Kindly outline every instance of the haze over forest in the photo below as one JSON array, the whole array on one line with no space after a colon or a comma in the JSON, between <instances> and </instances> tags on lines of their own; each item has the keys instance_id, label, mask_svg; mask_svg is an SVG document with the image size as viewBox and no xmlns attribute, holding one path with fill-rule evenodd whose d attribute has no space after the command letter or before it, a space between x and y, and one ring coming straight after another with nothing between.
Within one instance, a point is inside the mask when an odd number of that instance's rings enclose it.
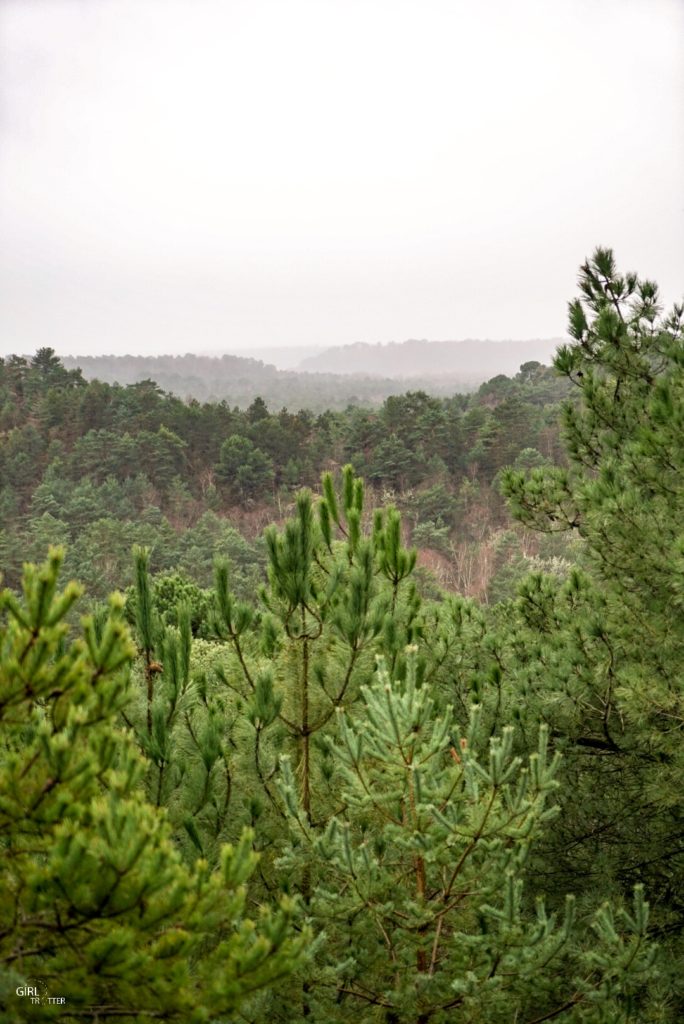
<instances>
[{"instance_id":1,"label":"haze over forest","mask_svg":"<svg viewBox=\"0 0 684 1024\"><path fill-rule=\"evenodd\" d=\"M64 365L70 368L80 368L87 379L99 379L109 383L129 384L152 379L165 391L186 399L223 400L245 409L258 396L272 408L344 409L347 405L380 405L385 398L410 390L421 390L434 395L447 395L457 391L468 391L498 374L515 374L524 363L536 362L549 363L562 338L549 341L503 342L474 341L452 342L407 341L401 344L375 345L359 344L319 350L302 358L300 348L267 351L278 364L294 368L280 369L269 362L234 354L219 356L98 356L64 357Z\"/></svg>"}]
</instances>

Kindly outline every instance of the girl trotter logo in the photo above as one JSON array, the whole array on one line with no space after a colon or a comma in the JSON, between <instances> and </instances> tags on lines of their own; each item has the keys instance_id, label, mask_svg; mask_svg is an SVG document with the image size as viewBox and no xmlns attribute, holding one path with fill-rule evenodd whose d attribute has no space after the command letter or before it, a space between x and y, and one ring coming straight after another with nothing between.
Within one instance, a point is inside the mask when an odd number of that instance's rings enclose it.
<instances>
[{"instance_id":1,"label":"girl trotter logo","mask_svg":"<svg viewBox=\"0 0 684 1024\"><path fill-rule=\"evenodd\" d=\"M50 995L47 984L41 979L35 979L31 978L23 985L17 987L15 991L18 997L28 998L33 1005L63 1005L67 1002L64 997Z\"/></svg>"}]
</instances>

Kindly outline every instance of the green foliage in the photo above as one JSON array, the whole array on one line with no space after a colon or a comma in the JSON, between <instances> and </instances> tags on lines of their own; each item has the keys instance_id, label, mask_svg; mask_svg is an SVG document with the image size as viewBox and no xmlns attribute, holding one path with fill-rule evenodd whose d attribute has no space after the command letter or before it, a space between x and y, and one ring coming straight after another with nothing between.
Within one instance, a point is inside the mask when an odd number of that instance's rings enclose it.
<instances>
[{"instance_id":1,"label":"green foliage","mask_svg":"<svg viewBox=\"0 0 684 1024\"><path fill-rule=\"evenodd\" d=\"M393 510L377 513L371 530L365 525L363 485L348 465L343 472L339 495L329 474L324 476L317 518L310 491L299 493L294 517L279 531L273 526L266 531L269 585L263 589L259 608L236 600L229 588L227 566L219 564L216 575L214 626L217 637L229 643L236 659L237 676L220 669L218 678L238 696L253 727L251 765L243 764L242 772L252 771L266 801L282 816L272 781L277 771L278 755L284 748L292 751L297 761L303 805L311 819L327 812L330 795L325 766L314 762L313 742L328 729L336 708L357 701L359 682L377 650L385 650L393 662L401 660L403 647L415 633L419 602L408 578L415 563L415 552L407 552L401 544L398 514Z\"/></svg>"},{"instance_id":2,"label":"green foliage","mask_svg":"<svg viewBox=\"0 0 684 1024\"><path fill-rule=\"evenodd\" d=\"M133 672L132 698L122 716L148 761L143 783L149 800L158 807L165 806L176 843L190 862L200 853L213 867L219 862L222 843L240 836L231 817L233 781L230 759L236 715L206 679L214 664L210 656L207 665L195 657L192 624L193 609L189 600L198 589L177 576L150 578L148 550L134 549L136 583L129 600L129 612L134 621L139 657ZM200 592L204 602L208 596Z\"/></svg>"},{"instance_id":3,"label":"green foliage","mask_svg":"<svg viewBox=\"0 0 684 1024\"><path fill-rule=\"evenodd\" d=\"M280 787L290 815L292 843L281 864L290 873L306 862L319 880L310 910L314 925L329 937L310 991L313 1020L339 1023L362 1015L368 1021L502 1022L560 1017L570 1021L619 1021L628 1019L632 993L652 974L653 951L646 940L648 912L641 889L636 889L633 914L603 906L589 922L576 923L575 903L569 896L562 916L548 915L541 900L530 913L523 894L523 875L531 847L559 809L552 805L560 756L548 756L548 730L540 729L536 749L525 761L513 753L513 727L486 741L474 706L466 733L460 736L450 708L440 715L429 687L419 684L416 657L412 652L404 681L391 679L382 661L370 683L362 688L363 704L356 716L338 714L339 738L331 747L341 808L322 832L313 830L297 799L295 778L286 760Z\"/></svg>"},{"instance_id":4,"label":"green foliage","mask_svg":"<svg viewBox=\"0 0 684 1024\"><path fill-rule=\"evenodd\" d=\"M262 498L272 487L274 478L273 463L263 451L257 447L247 438L234 435L222 443L219 461L216 467L216 477L233 497L242 500L251 500Z\"/></svg>"},{"instance_id":5,"label":"green foliage","mask_svg":"<svg viewBox=\"0 0 684 1024\"><path fill-rule=\"evenodd\" d=\"M439 399L419 390L392 396L376 411L352 407L315 416L307 410L270 412L265 396L244 403L245 412L222 403L184 402L164 392L151 380L139 379L125 387L84 380L80 371L66 370L49 349L30 361L16 356L0 361L0 477L3 483L1 548L7 584L19 588L22 555L43 558L50 527L68 550L67 570L82 580L96 600L131 583L129 550L134 543L150 548L153 572L181 570L202 588L210 585L215 547L221 547L218 528L204 517L229 514L244 536L255 537L269 520L287 515L299 487L313 485L323 471L349 463L380 491L389 491L417 528L416 541L447 554L453 543L469 543L477 561L486 538L480 534L504 525L505 510L491 489L501 463L515 460L522 444L528 442L553 461L559 460L556 419L559 378L536 363L507 382L500 410L497 379L474 395ZM477 475L483 497L476 531L452 514L464 474ZM244 593L254 590L258 579L250 569L244 581ZM453 589L465 583L445 575L438 582ZM230 358L218 361L221 372L231 367ZM516 420L503 419L513 402ZM436 593L437 583L427 581L428 590ZM486 590L486 578L472 592ZM163 371L168 361L153 363ZM108 362L101 362L106 380Z\"/></svg>"},{"instance_id":6,"label":"green foliage","mask_svg":"<svg viewBox=\"0 0 684 1024\"><path fill-rule=\"evenodd\" d=\"M139 784L143 766L128 735L116 725L128 702L127 671L134 652L123 618L121 598L112 598L105 618L84 617L81 638L71 640L64 619L81 594L76 583L58 591L59 551L53 550L47 564L25 568L23 600L4 590L0 599L0 834L4 851L0 876L1 999L13 1021L51 1018L60 1013L95 1019L102 1014L132 1021L152 1013L166 1020L197 1021L234 1012L245 998L284 975L300 960L310 936L305 931L296 938L292 928L293 904L285 899L274 913L263 910L256 922L247 917L245 883L257 864L248 831L235 847L225 846L213 872L204 859L183 867L163 816L145 800ZM66 1007L36 1006L14 990L38 978L43 992L67 998Z\"/></svg>"},{"instance_id":7,"label":"green foliage","mask_svg":"<svg viewBox=\"0 0 684 1024\"><path fill-rule=\"evenodd\" d=\"M208 630L208 621L210 601L209 591L201 588L191 580L181 573L157 575L153 580L149 599L153 601L156 612L163 625L179 626L179 609L185 608L193 636L206 634ZM140 591L140 579L136 578L136 585L128 588L126 595L126 617L131 624L137 624L138 618L137 598ZM145 575L149 570L149 553L145 565Z\"/></svg>"},{"instance_id":8,"label":"green foliage","mask_svg":"<svg viewBox=\"0 0 684 1024\"><path fill-rule=\"evenodd\" d=\"M560 350L555 364L574 386L580 399L564 409L564 429L569 467L506 473L503 484L515 513L527 527L552 533L568 530L582 537L585 572L530 577L521 587L519 601L502 619L503 632L490 641L504 675L502 709L524 700L516 712L523 728L542 715L567 753L562 777L564 811L557 833L544 852L539 881L549 891L570 880L581 892L624 892L636 882L645 884L651 902L653 926L666 946L665 964L680 959L684 918L679 893L684 883L681 801L682 749L681 685L684 644L680 615L684 464L681 445L684 389L681 306L663 317L655 285L632 274L618 274L611 251L599 249L580 271L581 299L570 304L570 331L576 343ZM684 1009L681 986L667 969L666 997L652 996L653 1019L678 1019Z\"/></svg>"}]
</instances>

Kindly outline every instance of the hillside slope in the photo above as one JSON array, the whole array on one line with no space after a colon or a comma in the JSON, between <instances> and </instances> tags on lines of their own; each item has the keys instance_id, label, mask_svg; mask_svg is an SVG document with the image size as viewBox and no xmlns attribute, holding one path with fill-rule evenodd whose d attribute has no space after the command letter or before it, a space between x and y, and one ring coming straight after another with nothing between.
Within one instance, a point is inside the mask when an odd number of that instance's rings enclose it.
<instances>
[{"instance_id":1,"label":"hillside slope","mask_svg":"<svg viewBox=\"0 0 684 1024\"><path fill-rule=\"evenodd\" d=\"M63 365L69 369L80 368L85 378L125 386L152 379L166 392L184 399L193 398L202 401L226 401L230 405L245 409L259 396L272 408L309 409L318 412L328 409L341 410L350 405L377 407L388 397L401 394L408 390L423 390L436 396L445 396L472 389L471 381L456 374L437 377L418 373L410 378L362 372L354 375L324 372L298 372L280 369L256 359L231 355L212 357L187 354L182 356L81 356L63 357Z\"/></svg>"},{"instance_id":2,"label":"hillside slope","mask_svg":"<svg viewBox=\"0 0 684 1024\"><path fill-rule=\"evenodd\" d=\"M562 338L519 341L497 341L480 340L444 341L409 340L401 343L377 344L360 343L332 348L303 360L299 365L299 370L341 374L362 373L404 379L420 376L425 378L442 377L446 374L473 385L479 384L497 374L515 374L524 362L533 361L549 363L557 347L565 340Z\"/></svg>"}]
</instances>

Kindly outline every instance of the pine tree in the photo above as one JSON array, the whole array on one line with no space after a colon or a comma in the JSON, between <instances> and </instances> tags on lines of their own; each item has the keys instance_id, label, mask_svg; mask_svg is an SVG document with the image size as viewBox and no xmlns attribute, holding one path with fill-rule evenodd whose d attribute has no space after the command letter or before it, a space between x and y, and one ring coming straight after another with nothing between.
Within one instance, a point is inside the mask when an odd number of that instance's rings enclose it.
<instances>
[{"instance_id":1,"label":"pine tree","mask_svg":"<svg viewBox=\"0 0 684 1024\"><path fill-rule=\"evenodd\" d=\"M355 1020L416 1024L456 1022L487 1024L558 1019L570 1022L618 1022L633 1019L631 994L650 976L653 954L646 937L648 912L640 886L635 892L633 912L603 906L577 928L574 899L568 898L562 917L548 915L541 900L532 911L524 897L523 875L530 848L559 810L553 805L559 756L548 755L548 730L539 729L537 748L525 762L513 753L514 730L509 725L499 737L483 737L477 705L472 709L468 730L461 736L450 708L440 713L428 685L420 685L415 650L402 680L392 679L383 663L362 692L363 704L353 716L338 712L339 738L331 744L340 809L323 831L312 829L288 760L284 760L280 785L290 816L292 844L280 866L294 875L304 862L320 881L309 905L314 926L328 936L309 990L311 1018L321 1024ZM581 942L588 928L592 942Z\"/></svg>"},{"instance_id":2,"label":"pine tree","mask_svg":"<svg viewBox=\"0 0 684 1024\"><path fill-rule=\"evenodd\" d=\"M140 787L143 766L130 736L117 727L129 701L127 671L135 652L122 616L123 599L112 597L106 616L82 618L82 636L72 640L66 621L81 592L74 582L58 590L58 572L63 553L54 548L43 567L26 566L22 601L6 589L0 597L0 830L3 851L0 872L0 1002L8 1020L21 1022L59 1015L60 1019L201 1021L233 1014L244 999L288 974L301 959L310 938L306 930L293 933L293 902L284 899L274 911L263 909L256 921L246 916L246 882L257 864L248 830L235 846L224 846L213 871L204 859L185 866L172 843L166 817L146 801ZM67 999L64 1006L35 1005L20 992L34 981L43 997Z\"/></svg>"},{"instance_id":3,"label":"pine tree","mask_svg":"<svg viewBox=\"0 0 684 1024\"><path fill-rule=\"evenodd\" d=\"M232 659L217 668L217 677L241 714L234 730L233 774L261 846L269 855L263 862L262 878L266 888L283 887L301 894L306 909L319 880L303 862L296 876L285 877L273 865L286 837L286 808L277 784L281 753L293 758L299 798L310 829L323 829L338 801L331 781L334 768L324 737L333 729L336 709L353 706L359 699L359 685L373 670L375 653L383 652L399 674L405 669L404 645L420 634L419 601L410 578L416 555L402 546L400 517L394 508L378 512L365 518L363 485L347 465L337 494L331 475L325 475L317 510L310 492L302 490L297 498L295 515L280 532L274 527L267 529L268 585L263 588L258 606L236 601L229 589L227 565L217 564L214 623L216 635L232 649ZM303 978L300 994L288 996L280 1006L286 1020L293 1000L300 1003L302 1015L309 1015L307 978ZM269 1017L277 1011L272 1004L267 1010Z\"/></svg>"},{"instance_id":4,"label":"pine tree","mask_svg":"<svg viewBox=\"0 0 684 1024\"><path fill-rule=\"evenodd\" d=\"M273 462L262 450L245 437L233 435L224 441L221 447L219 460L215 468L216 478L224 487L232 501L249 501L262 498L272 490L274 479Z\"/></svg>"},{"instance_id":5,"label":"pine tree","mask_svg":"<svg viewBox=\"0 0 684 1024\"><path fill-rule=\"evenodd\" d=\"M344 469L341 494L336 495L331 476L325 475L316 518L311 493L303 490L297 498L296 513L280 533L273 526L266 531L269 583L262 591L259 608L236 600L230 592L227 565L217 564L214 624L216 635L228 643L234 652L231 672L219 668L219 677L244 705L252 728L251 757L263 800L277 808L278 798L273 782L279 756L286 748L295 754L303 806L311 823L325 817L332 798L326 753L317 740L329 726L338 707L355 703L360 680L368 670L378 649L386 652L392 663L402 663L404 645L417 634L419 602L410 578L416 554L402 547L399 515L395 510L377 511L371 526L363 521L363 485L349 466Z\"/></svg>"},{"instance_id":6,"label":"pine tree","mask_svg":"<svg viewBox=\"0 0 684 1024\"><path fill-rule=\"evenodd\" d=\"M150 554L146 548L134 548L135 585L129 598L129 612L134 620L138 657L134 668L131 699L122 714L123 721L131 730L146 761L145 786L147 797L156 807L165 807L175 840L187 860L192 861L199 854L215 867L224 842L239 840L240 830L235 821L235 808L232 803L234 783L232 766L234 725L240 713L224 689L197 662L192 627L193 610L188 600L194 592L175 577L162 576L153 579L150 573Z\"/></svg>"},{"instance_id":7,"label":"pine tree","mask_svg":"<svg viewBox=\"0 0 684 1024\"><path fill-rule=\"evenodd\" d=\"M556 842L549 844L539 877L551 889L570 877L579 890L624 893L636 882L643 882L652 904L653 928L663 944L662 987L653 993L642 1019L679 1019L684 1011L684 994L676 965L681 960L684 929L681 779L684 771L681 679L684 672L682 545L684 514L684 367L683 305L664 317L655 283L618 272L612 251L600 249L581 267L580 298L569 305L572 345L559 349L555 367L573 386L579 400L566 404L563 430L570 464L566 469L508 472L504 486L515 514L529 527L547 532L574 531L584 540L584 572L574 571L566 583L536 575L523 584L517 608L505 625L510 640L498 646L512 701L525 700L518 717L542 714L566 751L562 796L564 810Z\"/></svg>"}]
</instances>

